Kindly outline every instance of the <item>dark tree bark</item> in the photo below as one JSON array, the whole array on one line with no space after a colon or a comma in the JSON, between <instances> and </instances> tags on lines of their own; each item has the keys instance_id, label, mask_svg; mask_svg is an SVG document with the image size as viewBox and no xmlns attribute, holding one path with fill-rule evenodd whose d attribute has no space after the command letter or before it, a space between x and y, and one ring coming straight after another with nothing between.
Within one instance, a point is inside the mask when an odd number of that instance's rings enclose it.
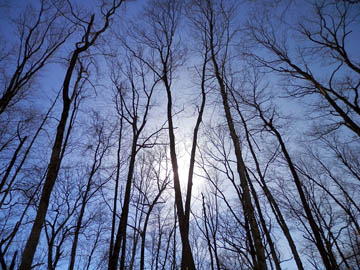
<instances>
[{"instance_id":1,"label":"dark tree bark","mask_svg":"<svg viewBox=\"0 0 360 270\"><path fill-rule=\"evenodd\" d=\"M200 3L200 8L203 8L202 13L207 26L206 37L208 41L210 50L210 57L214 70L214 75L218 84L226 120L230 135L234 148L236 158L237 172L240 179L240 183L242 191L242 198L243 210L245 214L245 218L249 223L251 235L253 241L256 254L256 260L254 260L254 269L264 270L267 269L265 253L264 247L262 243L262 237L260 233L256 218L255 210L253 206L249 189L248 182L249 180L246 175L246 167L242 155L240 145L240 139L236 132L233 117L230 108L228 92L224 79L224 75L226 62L218 63L219 42L214 41L221 37L216 36L215 28L216 20L216 16L214 9L214 5L210 0L206 1L204 8ZM229 18L230 14L224 14L226 19L224 28L220 30L228 34L223 41L225 48L229 45L230 39Z\"/></svg>"},{"instance_id":2,"label":"dark tree bark","mask_svg":"<svg viewBox=\"0 0 360 270\"><path fill-rule=\"evenodd\" d=\"M306 214L307 219L313 233L313 237L315 238L315 244L319 252L323 262L326 269L330 270L334 269L338 269L335 258L333 257L333 253L328 253L321 238L322 233L321 229L317 224L313 215L311 207L308 202L306 196L306 192L305 192L299 176L285 144L280 133L273 124L271 119L271 121L266 119L263 112L258 104L254 104L254 105L258 111L259 116L271 133L275 135L280 145L283 154L288 165L295 184L303 207Z\"/></svg>"},{"instance_id":3,"label":"dark tree bark","mask_svg":"<svg viewBox=\"0 0 360 270\"><path fill-rule=\"evenodd\" d=\"M76 44L76 48L73 52L66 73L63 84L62 96L63 108L60 120L57 129L56 135L48 168L48 172L44 184L39 205L33 225L28 239L25 246L22 256L21 264L19 268L21 270L30 270L34 256L37 247L47 211L51 194L53 188L60 168L61 154L63 150L63 140L72 100L76 93L77 89L75 89L71 95L70 92L70 84L73 73L80 54L84 52L94 45L95 42L98 38L108 27L112 16L122 3L123 1L121 0L112 6L105 15L105 20L104 24L100 30L94 32L94 19L95 15L92 15L86 26L86 31L82 37L82 41Z\"/></svg>"},{"instance_id":4,"label":"dark tree bark","mask_svg":"<svg viewBox=\"0 0 360 270\"><path fill-rule=\"evenodd\" d=\"M130 125L132 132L132 139L130 157L124 196L121 215L115 240L113 246L113 250L110 251L108 270L116 270L121 250L120 265L120 270L125 269L125 262L126 240L127 223L131 198L131 193L133 182L133 177L135 168L136 156L141 149L147 146L147 142L161 130L157 131L145 138L143 142L139 142L141 136L147 122L147 118L152 104L151 98L154 92L155 87L158 82L157 78L147 85L146 80L147 73L142 64L138 62L139 66L135 67L134 59L129 59L129 65L127 70L123 71L129 82L129 89L126 89L126 87L118 82L118 78L113 78L113 81L117 89L120 100L117 106L119 115ZM141 103L139 96L145 99L144 104ZM128 99L126 96L128 90L130 93ZM137 79L140 81L140 85L138 85ZM139 78L135 75L139 73ZM140 108L144 108L142 113Z\"/></svg>"},{"instance_id":5,"label":"dark tree bark","mask_svg":"<svg viewBox=\"0 0 360 270\"><path fill-rule=\"evenodd\" d=\"M272 194L268 186L260 167L260 163L255 152L255 148L253 144L252 140L254 140L251 134L247 123L240 108L240 101L244 99L240 93L241 89L237 91L233 88L230 92L232 99L232 103L234 104L234 108L240 117L245 133L245 137L249 147L253 160L254 160L259 180L258 181L266 196L275 215L276 219L280 226L288 242L293 255L297 266L299 270L304 270L303 265L296 247L294 240L291 235L290 231L278 204ZM277 257L275 253L274 247L271 247L272 252L271 252L278 269L280 269L280 264ZM256 78L251 86L254 90L256 92L258 87ZM266 231L267 240L268 238L269 245L273 246L271 239ZM252 191L254 194L255 190L252 183L249 183ZM256 100L256 94L255 92L252 99ZM254 198L258 201L255 193ZM242 105L247 105L245 101ZM262 225L264 226L264 221L262 221ZM259 203L257 201L257 206ZM256 180L257 178L254 176Z\"/></svg>"},{"instance_id":6,"label":"dark tree bark","mask_svg":"<svg viewBox=\"0 0 360 270\"><path fill-rule=\"evenodd\" d=\"M145 260L145 246L147 229L150 217L151 214L154 208L161 196L163 192L166 188L168 184L169 183L165 181L158 191L158 193L152 202L150 203L149 208L146 213L146 215L143 227L141 233L141 244L140 263L140 270L144 270ZM157 179L158 181L160 180L158 179Z\"/></svg>"},{"instance_id":7,"label":"dark tree bark","mask_svg":"<svg viewBox=\"0 0 360 270\"><path fill-rule=\"evenodd\" d=\"M180 2L173 0L152 1L145 14L151 24L151 33L145 33L140 31L133 33L135 42L140 40L147 47L151 49L155 59L148 59L129 46L126 48L132 52L134 56L142 60L154 73L162 82L166 91L167 101L167 116L170 156L173 171L173 175L175 198L175 204L177 211L182 246L182 258L181 269L195 269L194 260L189 239L190 210L192 189L192 182L194 171L195 157L196 153L198 132L201 124L205 106L206 98L204 84L202 88L202 99L196 123L194 128L193 135L192 148L190 158L190 165L187 184L187 192L184 207L180 182L179 169L176 148L175 128L173 120L173 107L174 103L172 94L173 90L172 84L173 78L173 74L179 64L182 60L182 52L179 48L179 44L176 40L176 36L182 8ZM203 69L204 71L208 60L206 56ZM157 20L159 16L162 20Z\"/></svg>"}]
</instances>

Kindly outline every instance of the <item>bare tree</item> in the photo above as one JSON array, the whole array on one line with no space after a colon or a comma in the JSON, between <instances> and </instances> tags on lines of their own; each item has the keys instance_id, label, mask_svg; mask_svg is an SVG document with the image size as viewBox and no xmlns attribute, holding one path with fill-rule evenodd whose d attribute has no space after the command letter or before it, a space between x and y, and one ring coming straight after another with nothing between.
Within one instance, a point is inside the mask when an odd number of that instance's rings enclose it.
<instances>
[{"instance_id":1,"label":"bare tree","mask_svg":"<svg viewBox=\"0 0 360 270\"><path fill-rule=\"evenodd\" d=\"M76 83L72 92L70 88L71 80L73 74L79 58L80 54L92 47L98 38L108 27L110 23L110 19L123 2L122 0L113 3L113 4L104 15L104 23L97 31L94 24L95 14L91 16L89 21L83 21L84 32L81 41L77 43L75 48L72 53L63 83L62 94L63 109L57 129L56 137L54 143L48 169L48 173L44 183L39 206L30 234L23 252L21 264L19 269L23 270L27 270L31 269L33 258L39 241L40 235L48 208L51 193L55 183L60 166L61 158L61 154L63 150L63 140L66 128L66 124L68 119L71 104L78 91ZM83 69L80 67L79 76L77 82L79 82L82 76Z\"/></svg>"},{"instance_id":2,"label":"bare tree","mask_svg":"<svg viewBox=\"0 0 360 270\"><path fill-rule=\"evenodd\" d=\"M312 96L317 101L312 108L313 112L319 111L325 125L326 129L322 131L318 129L321 134L330 132L344 126L356 134L360 136L359 118L360 114L359 101L359 84L357 78L360 73L359 63L353 58L354 50L348 43L357 36L352 37L352 29L357 27L359 13L351 4L344 1L334 1L326 2L322 1L313 3L310 7L312 14L293 27L295 29L294 34L305 41L291 47L287 45L287 37L290 33L281 36L270 17L271 13L264 12L264 16L255 18L249 22L248 35L267 52L266 56L250 53L253 59L263 66L271 70L288 77L287 87L288 95L295 97L301 97ZM328 66L325 77L318 72L315 61L324 61Z\"/></svg>"},{"instance_id":3,"label":"bare tree","mask_svg":"<svg viewBox=\"0 0 360 270\"><path fill-rule=\"evenodd\" d=\"M96 181L96 178L103 166L104 160L110 149L111 145L110 138L111 140L111 130L109 135L108 133L107 128L108 123L99 117L98 113L93 113L93 124L89 133L94 135L96 140L94 150L90 143L87 147L87 151L88 150L92 149L93 159L91 166L92 167L88 170L87 181L81 189L80 187L79 192L81 201L79 203L79 211L75 226L74 233L73 231L74 238L72 244L69 267L70 270L74 269L76 258L76 254L81 230L84 230L84 223L89 223L84 221L85 219L85 212L89 202L109 179L104 179L101 181Z\"/></svg>"},{"instance_id":4,"label":"bare tree","mask_svg":"<svg viewBox=\"0 0 360 270\"><path fill-rule=\"evenodd\" d=\"M360 150L359 67L357 44L359 17L358 1L336 0L307 2L290 0L233 1L229 0L152 0L138 4L130 13L118 15L121 9L131 7L127 0L97 0L98 6L77 1L39 0L33 7L24 7L11 25L17 31L0 53L0 153L0 265L4 270L46 268L92 269L215 270L235 269L252 270L279 270L291 267L301 270L348 270L359 267L360 197ZM66 72L57 93L48 91L43 102L47 78L40 80L46 66ZM179 145L189 144L189 152L183 152ZM123 17L128 25L121 25Z\"/></svg>"},{"instance_id":5,"label":"bare tree","mask_svg":"<svg viewBox=\"0 0 360 270\"><path fill-rule=\"evenodd\" d=\"M175 128L173 118L174 111L173 88L174 73L183 60L183 51L182 46L178 38L178 29L180 21L182 9L182 5L179 1L171 0L161 0L149 3L144 14L148 21L149 31L144 31L140 28L136 28L134 32L130 33L134 42L144 44L144 48L150 53L147 56L143 51L135 50L128 44L126 48L136 57L140 59L152 70L155 76L160 79L166 91L167 99L167 119L169 136L170 154L174 177L175 204L177 211L180 232L182 244L182 258L181 269L195 269L194 261L189 240L190 209L191 203L194 168L198 134L204 111L206 99L206 93L204 81L205 69L209 60L206 54L203 60L203 64L198 72L201 82L201 105L199 106L197 120L193 132L191 153L190 156L190 164L187 182L187 191L184 206L180 182L178 160L176 149Z\"/></svg>"},{"instance_id":6,"label":"bare tree","mask_svg":"<svg viewBox=\"0 0 360 270\"><path fill-rule=\"evenodd\" d=\"M26 96L33 83L36 76L43 68L74 31L74 27L68 27L60 13L49 0L40 0L38 9L31 6L27 6L20 16L14 20L18 39L7 55L2 59L0 68L1 80L2 84L0 94L0 116L8 107L12 107ZM11 58L13 54L17 60L12 63Z\"/></svg>"},{"instance_id":7,"label":"bare tree","mask_svg":"<svg viewBox=\"0 0 360 270\"><path fill-rule=\"evenodd\" d=\"M129 126L132 132L131 147L129 158L127 177L121 215L115 240L110 252L108 269L116 269L121 249L120 265L120 269L124 269L125 265L126 238L127 222L129 214L130 200L136 161L136 156L141 149L152 146L156 144L156 136L162 129L157 130L149 135L144 135L147 121L152 105L152 97L156 89L159 79L149 76L149 68L137 59L129 56L127 64L120 68L122 71L122 75L129 81L123 81L120 75L115 72L112 80L117 90L116 107L119 115Z\"/></svg>"},{"instance_id":8,"label":"bare tree","mask_svg":"<svg viewBox=\"0 0 360 270\"><path fill-rule=\"evenodd\" d=\"M143 270L145 265L145 249L147 229L149 224L151 215L154 208L160 203L165 203L161 199L162 195L166 189L170 181L170 176L168 172L168 161L166 155L166 151L160 150L157 158L155 155L158 153L149 153L143 156L142 163L141 167L146 170L146 175L143 175L140 182L141 186L136 185L136 187L139 191L144 197L144 203L147 207L147 210L145 212L145 219L142 226L141 231L141 244L140 265L140 269ZM156 186L156 189L153 189L152 186ZM151 163L147 162L147 160L151 160Z\"/></svg>"},{"instance_id":9,"label":"bare tree","mask_svg":"<svg viewBox=\"0 0 360 270\"><path fill-rule=\"evenodd\" d=\"M241 201L243 208L245 218L249 225L249 236L252 240L255 248L254 269L267 269L266 260L264 248L252 201L248 182L249 180L246 171L246 167L242 155L240 144L240 139L236 131L233 117L229 100L229 90L226 84L226 75L228 71L230 54L230 47L235 30L231 28L231 21L234 15L235 5L227 5L221 0L219 4L209 0L207 1L191 1L194 7L195 18L199 32L204 36L206 44L210 51L210 58L212 65L212 73L218 85L219 93L221 97L226 120L234 148L236 158L237 172L240 179L241 191Z\"/></svg>"}]
</instances>

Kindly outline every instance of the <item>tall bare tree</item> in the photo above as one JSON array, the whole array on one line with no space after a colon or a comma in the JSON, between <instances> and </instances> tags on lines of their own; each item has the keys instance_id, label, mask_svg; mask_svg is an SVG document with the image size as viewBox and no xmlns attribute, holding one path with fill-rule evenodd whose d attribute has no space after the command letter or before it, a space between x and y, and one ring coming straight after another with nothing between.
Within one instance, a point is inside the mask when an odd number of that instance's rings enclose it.
<instances>
[{"instance_id":1,"label":"tall bare tree","mask_svg":"<svg viewBox=\"0 0 360 270\"><path fill-rule=\"evenodd\" d=\"M205 1L190 1L194 8L195 20L200 34L204 36L206 46L210 51L209 56L213 68L212 73L217 83L227 124L234 148L236 158L237 172L240 179L241 191L242 189L241 201L246 219L250 227L249 241L253 241L256 255L254 258L254 269L267 269L265 253L258 222L257 223L255 210L252 201L248 181L250 180L247 175L246 168L242 155L239 135L237 134L231 109L229 90L226 81L226 74L232 71L228 69L230 64L229 59L231 56L230 48L233 36L237 32L231 26L235 10L235 4L226 5L223 1L216 3L210 0Z\"/></svg>"},{"instance_id":2,"label":"tall bare tree","mask_svg":"<svg viewBox=\"0 0 360 270\"><path fill-rule=\"evenodd\" d=\"M61 154L63 151L63 141L72 101L73 101L77 93L77 87L76 83L72 92L71 89L71 80L79 59L79 56L93 46L100 35L109 27L110 19L123 2L123 0L113 2L112 6L104 13L104 21L102 26L97 30L94 24L95 14L91 15L88 21L81 21L84 32L82 34L82 38L80 42L76 43L76 47L73 51L71 55L65 77L63 82L62 93L63 110L57 128L56 136L52 150L51 158L49 163L47 176L45 180L39 205L35 219L28 239L24 250L22 256L21 264L19 269L24 270L30 270L32 265L33 258L39 241L40 235L48 208L51 193L55 183L60 166L61 160ZM81 79L83 70L84 69L80 68L77 83Z\"/></svg>"},{"instance_id":3,"label":"tall bare tree","mask_svg":"<svg viewBox=\"0 0 360 270\"><path fill-rule=\"evenodd\" d=\"M184 51L179 39L179 28L182 12L182 5L180 1L172 0L156 0L149 3L144 14L148 22L142 27L149 27L149 31L145 32L140 28L136 28L134 32L131 33L133 41L141 43L149 54L148 56L141 51L136 51L132 47L127 46L134 56L142 60L153 72L155 76L160 79L166 91L167 101L167 114L168 132L170 148L170 157L172 165L176 207L182 244L182 258L181 269L195 269L194 261L189 240L189 233L190 215L194 169L196 152L198 135L204 112L206 100L205 77L205 72L206 66L209 60L206 54L202 65L198 71L201 82L201 103L198 110L197 119L193 130L192 145L190 157L190 165L188 174L185 204L183 204L182 192L180 182L178 159L176 150L175 127L173 117L174 111L173 88L174 74L183 61Z\"/></svg>"},{"instance_id":4,"label":"tall bare tree","mask_svg":"<svg viewBox=\"0 0 360 270\"><path fill-rule=\"evenodd\" d=\"M156 135L163 129L161 128L147 136L145 128L152 106L152 97L156 89L159 79L149 76L149 68L143 62L136 58L134 58L130 55L126 64L120 68L123 76L119 76L116 72L112 80L117 90L116 107L119 115L129 126L132 132L131 147L129 158L127 177L121 215L115 240L110 251L109 264L109 269L116 269L121 250L120 265L120 269L124 269L125 265L126 238L127 224L129 213L131 194L133 186L133 180L137 155L141 149L152 146L156 144Z\"/></svg>"}]
</instances>

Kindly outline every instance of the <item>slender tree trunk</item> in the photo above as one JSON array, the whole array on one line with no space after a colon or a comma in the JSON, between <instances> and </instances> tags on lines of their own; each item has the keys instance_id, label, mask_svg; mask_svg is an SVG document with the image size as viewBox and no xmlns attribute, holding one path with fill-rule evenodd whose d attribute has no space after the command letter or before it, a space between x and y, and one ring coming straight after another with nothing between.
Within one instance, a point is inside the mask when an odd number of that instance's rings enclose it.
<instances>
[{"instance_id":1,"label":"slender tree trunk","mask_svg":"<svg viewBox=\"0 0 360 270\"><path fill-rule=\"evenodd\" d=\"M245 131L245 136L248 143L251 154L255 163L257 172L260 179L261 185L260 185L264 192L269 202L277 221L279 224L288 242L296 263L298 270L304 270L304 268L298 252L294 241L291 235L288 227L277 203L268 187L266 182L261 171L259 162L255 152L253 145L251 141L249 130L247 124L239 107L239 104L236 99L233 92L231 92L232 97L235 104L236 109L240 117L244 127Z\"/></svg>"},{"instance_id":2,"label":"slender tree trunk","mask_svg":"<svg viewBox=\"0 0 360 270\"><path fill-rule=\"evenodd\" d=\"M118 139L117 158L116 174L115 181L114 198L113 207L112 218L111 235L109 251L111 255L113 253L113 249L115 236L116 219L117 209L118 193L120 177L121 157L121 143L122 139L123 123L123 119L121 116L120 121L120 131Z\"/></svg>"},{"instance_id":3,"label":"slender tree trunk","mask_svg":"<svg viewBox=\"0 0 360 270\"><path fill-rule=\"evenodd\" d=\"M277 138L283 153L288 165L295 184L307 218L309 224L314 236L315 240L315 244L319 252L325 267L328 270L333 270L338 269L337 265L333 263L337 261L327 252L321 238L321 233L319 228L317 225L312 213L312 211L307 201L301 182L294 165L280 134L276 128L272 124L272 123L267 121L261 113L260 116L266 125L273 133Z\"/></svg>"},{"instance_id":4,"label":"slender tree trunk","mask_svg":"<svg viewBox=\"0 0 360 270\"><path fill-rule=\"evenodd\" d=\"M20 139L20 142L14 153L9 165L7 168L3 177L0 184L0 192L2 193L3 190L2 190L6 183L8 176L9 176L12 169L15 163L18 156L18 154L26 140L27 140L27 136L26 136L22 139Z\"/></svg>"},{"instance_id":5,"label":"slender tree trunk","mask_svg":"<svg viewBox=\"0 0 360 270\"><path fill-rule=\"evenodd\" d=\"M266 262L265 252L263 247L262 240L258 226L255 215L255 211L252 204L246 174L246 168L242 157L239 138L236 133L235 128L230 110L230 106L228 101L228 97L225 85L220 72L219 67L217 63L216 56L213 45L213 37L210 41L211 51L211 56L215 71L215 75L219 85L221 95L226 119L230 134L234 147L237 164L237 171L240 178L240 184L242 189L243 195L243 206L245 215L248 219L253 239L256 252L257 262L258 266L257 267L258 270L263 270L267 269ZM211 33L213 32L211 24L210 29Z\"/></svg>"},{"instance_id":6,"label":"slender tree trunk","mask_svg":"<svg viewBox=\"0 0 360 270\"><path fill-rule=\"evenodd\" d=\"M210 257L210 262L211 270L215 270L214 266L214 262L212 250L212 246L209 232L208 225L206 207L204 195L202 193L202 200L203 214L205 230L205 235L207 243L209 253ZM219 268L220 267L216 268L219 269Z\"/></svg>"},{"instance_id":7,"label":"slender tree trunk","mask_svg":"<svg viewBox=\"0 0 360 270\"><path fill-rule=\"evenodd\" d=\"M175 204L177 209L177 213L179 218L179 226L181 239L183 247L182 248L182 257L181 270L195 270L195 266L190 244L188 237L188 230L189 226L186 222L186 219L183 206L179 175L178 170L178 166L176 154L174 128L172 118L172 97L171 92L170 85L167 79L166 65L164 65L164 82L166 90L168 100L167 107L167 112L168 126L170 145L170 154L173 171L174 182L175 198Z\"/></svg>"},{"instance_id":8,"label":"slender tree trunk","mask_svg":"<svg viewBox=\"0 0 360 270\"><path fill-rule=\"evenodd\" d=\"M56 135L48 168L48 172L42 192L39 205L33 225L22 255L21 263L19 269L22 270L30 270L45 219L49 203L50 198L60 167L62 153L64 153L65 149L63 149L63 141L72 100L76 94L76 88L69 98L71 78L80 54L86 51L95 43L97 39L108 27L110 22L110 18L120 6L122 4L122 0L117 3L113 2L113 6L108 11L105 15L105 21L103 27L98 31L92 33L95 17L94 13L91 17L90 20L87 24L85 33L82 37L82 42L76 44L76 48L73 52L66 73L63 84L62 96L63 108L60 120L57 128Z\"/></svg>"},{"instance_id":9,"label":"slender tree trunk","mask_svg":"<svg viewBox=\"0 0 360 270\"><path fill-rule=\"evenodd\" d=\"M219 46L220 42L217 38L222 39L221 43L223 47L225 55L223 61L227 60L225 59L230 40L229 31L229 25L225 24L223 27L224 37L220 37L216 36L215 23L216 23L215 18L216 15L214 10L212 1L208 0L204 4L204 6L200 4L200 11L206 23L205 27L201 29L204 33L206 40L206 44L208 44L210 55L210 59L213 65L214 75L218 84L226 120L235 153L236 159L237 172L240 179L240 184L242 191L242 196L241 201L242 201L245 218L249 223L251 235L253 240L255 250L256 260L254 260L254 267L258 270L265 270L267 269L264 245L262 243L262 239L257 222L254 208L252 204L251 197L248 185L248 180L246 176L246 168L242 156L239 137L236 132L235 127L230 108L226 86L223 76L225 62L220 64L222 65L220 68L217 57L219 56L217 46Z\"/></svg>"},{"instance_id":10,"label":"slender tree trunk","mask_svg":"<svg viewBox=\"0 0 360 270\"><path fill-rule=\"evenodd\" d=\"M31 149L39 134L46 122L58 98L58 95L48 110L45 116L37 130L27 148L22 159L16 169L16 170L8 184L6 190L2 191L4 192L2 198L0 202L0 209L1 209L10 191L12 186L16 179L29 154Z\"/></svg>"},{"instance_id":11,"label":"slender tree trunk","mask_svg":"<svg viewBox=\"0 0 360 270\"><path fill-rule=\"evenodd\" d=\"M62 143L65 131L71 103L69 96L70 81L72 76L79 53L76 49L73 54L69 67L67 71L63 85L63 109L57 129L55 141L52 149L52 153L48 169L48 173L45 181L36 216L22 256L21 264L19 270L30 270L35 252L39 241L40 235L48 208L51 193L57 177L60 166L60 158L62 147Z\"/></svg>"},{"instance_id":12,"label":"slender tree trunk","mask_svg":"<svg viewBox=\"0 0 360 270\"><path fill-rule=\"evenodd\" d=\"M142 232L141 233L141 238L142 238L141 243L141 247L140 264L140 270L144 270L145 252L145 244L147 228L150 216L153 209L161 195L164 189L163 189L159 191L159 192L152 203L151 204L146 215Z\"/></svg>"},{"instance_id":13,"label":"slender tree trunk","mask_svg":"<svg viewBox=\"0 0 360 270\"><path fill-rule=\"evenodd\" d=\"M275 246L269 231L265 220L263 216L262 211L258 197L258 196L254 187L251 181L249 181L249 185L251 190L252 196L254 198L255 206L256 206L262 228L266 237L267 243L268 243L270 248L270 252L274 262L276 270L281 270L280 261L276 251Z\"/></svg>"},{"instance_id":14,"label":"slender tree trunk","mask_svg":"<svg viewBox=\"0 0 360 270\"><path fill-rule=\"evenodd\" d=\"M132 181L135 165L136 153L137 137L136 133L134 139L132 145L131 155L129 163L129 167L126 185L124 197L124 201L121 215L117 233L114 245L112 254L110 254L110 257L108 269L111 270L117 270L117 263L119 258L121 246L126 247L126 233L128 214L129 210L130 200ZM120 270L123 270L125 265L125 256L121 256L120 266Z\"/></svg>"},{"instance_id":15,"label":"slender tree trunk","mask_svg":"<svg viewBox=\"0 0 360 270\"><path fill-rule=\"evenodd\" d=\"M69 270L73 270L74 268L76 257L77 246L81 228L84 214L85 214L85 211L92 183L94 175L99 167L98 161L96 160L96 156L99 150L100 145L99 141L96 150L94 154L94 159L90 174L87 183L86 187L85 192L82 199L80 212L77 221L74 233L74 239L72 245L71 251L70 258Z\"/></svg>"}]
</instances>

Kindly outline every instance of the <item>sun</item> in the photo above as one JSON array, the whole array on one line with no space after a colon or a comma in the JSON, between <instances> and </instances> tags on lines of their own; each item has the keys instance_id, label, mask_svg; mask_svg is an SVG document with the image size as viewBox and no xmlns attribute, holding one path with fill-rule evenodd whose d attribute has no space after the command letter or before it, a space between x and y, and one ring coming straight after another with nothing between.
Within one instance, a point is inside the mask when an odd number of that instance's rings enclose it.
<instances>
[{"instance_id":1,"label":"sun","mask_svg":"<svg viewBox=\"0 0 360 270\"><path fill-rule=\"evenodd\" d=\"M192 142L192 138L188 137L183 137L181 141L182 143L177 144L177 150L176 148L177 153L178 171L179 175L181 188L183 192L184 195L186 191L188 183L191 152ZM193 176L192 195L195 196L201 193L202 187L202 182L203 182L197 175L197 171L198 169L195 163L193 174Z\"/></svg>"}]
</instances>

